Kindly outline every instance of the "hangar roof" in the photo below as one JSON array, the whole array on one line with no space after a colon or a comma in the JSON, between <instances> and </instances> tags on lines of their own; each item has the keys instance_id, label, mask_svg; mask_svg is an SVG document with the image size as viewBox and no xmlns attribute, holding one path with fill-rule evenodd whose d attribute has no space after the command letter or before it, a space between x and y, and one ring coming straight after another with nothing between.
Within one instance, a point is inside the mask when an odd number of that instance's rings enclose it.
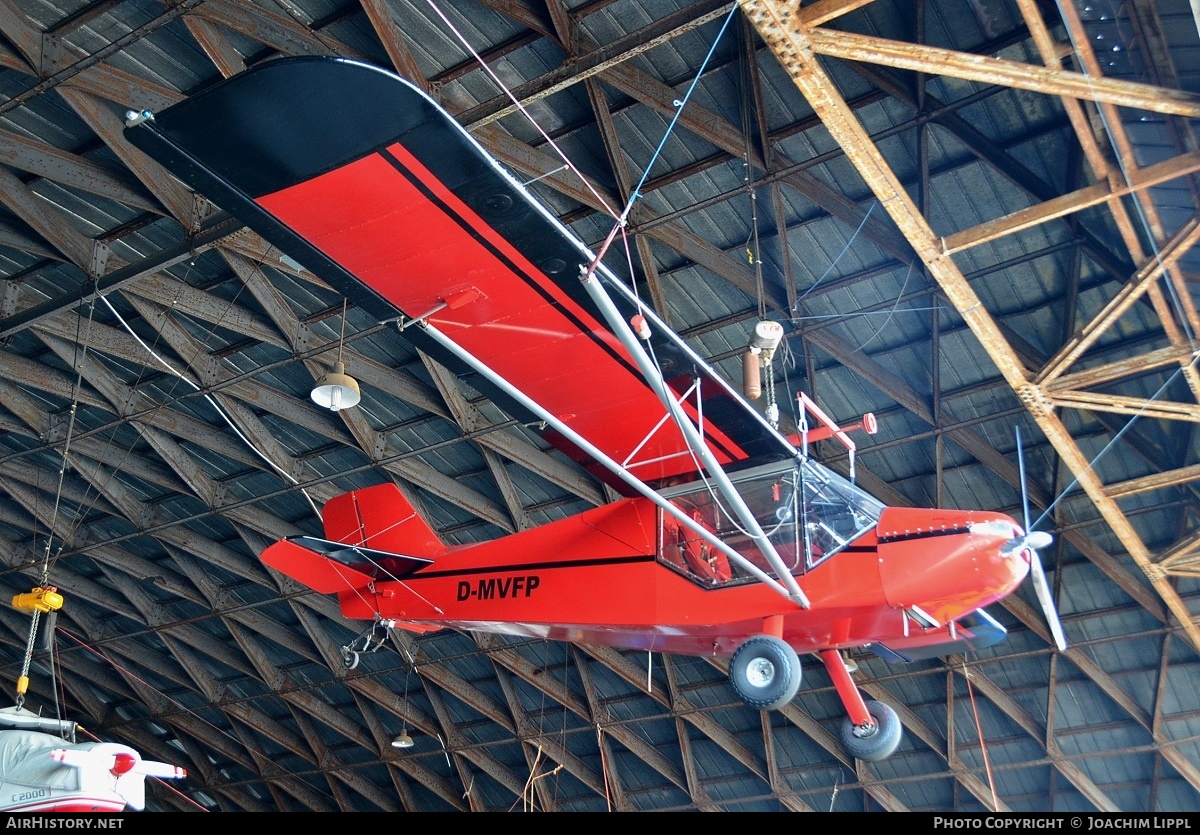
<instances>
[{"instance_id":1,"label":"hangar roof","mask_svg":"<svg viewBox=\"0 0 1200 835\"><path fill-rule=\"evenodd\" d=\"M0 654L14 687L32 646L28 706L77 718L94 734L188 768L186 781L149 787L150 810L272 811L629 810L1195 811L1200 808L1200 689L1197 674L1198 375L1196 118L1200 115L1200 37L1188 0L818 0L801 4L769 0L457 0L0 0L0 553L6 594L49 582L67 597L49 647L31 639L30 617L5 609ZM322 533L309 501L389 479L406 485L447 542L478 542L605 502L604 489L458 378L268 247L123 140L124 112L162 109L264 60L292 54L341 54L393 69L427 91L590 245L611 231L595 194L623 206L642 183L626 231L634 247L610 266L648 288L664 317L732 380L756 320L786 325L786 360L773 389L783 404L804 390L841 422L874 412L880 431L859 441L857 482L890 504L1022 510L1015 429L1022 428L1033 512L1057 543L1044 557L1071 646L1055 651L1031 590L1023 589L992 613L1010 630L1006 643L980 653L897 667L863 653L856 678L866 694L896 706L907 731L901 751L881 764L849 760L835 740L843 710L823 669L811 664L799 697L786 710L761 714L736 700L720 661L446 631L416 637L398 630L348 671L340 653L362 636L334 604L263 567L257 554L279 536ZM330 414L307 398L344 339L347 366L363 385L362 407ZM597 190L585 190L552 149L559 148ZM416 739L410 750L387 744L403 730ZM844 470L838 447L815 453Z\"/></svg>"}]
</instances>

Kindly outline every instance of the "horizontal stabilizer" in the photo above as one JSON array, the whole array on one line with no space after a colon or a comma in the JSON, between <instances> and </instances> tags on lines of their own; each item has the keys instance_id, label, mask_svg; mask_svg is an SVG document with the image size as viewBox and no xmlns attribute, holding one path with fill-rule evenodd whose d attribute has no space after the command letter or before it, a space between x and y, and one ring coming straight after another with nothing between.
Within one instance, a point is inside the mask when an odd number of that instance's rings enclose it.
<instances>
[{"instance_id":1,"label":"horizontal stabilizer","mask_svg":"<svg viewBox=\"0 0 1200 835\"><path fill-rule=\"evenodd\" d=\"M878 644L871 646L872 652L890 663L910 662L942 657L953 654L979 650L996 645L1006 637L1007 632L1004 626L981 609L953 624L938 630L946 637L943 641L925 634L917 641L889 646Z\"/></svg>"},{"instance_id":2,"label":"horizontal stabilizer","mask_svg":"<svg viewBox=\"0 0 1200 835\"><path fill-rule=\"evenodd\" d=\"M261 562L322 594L331 594L366 588L375 578L315 550L286 539L278 541L265 549L261 556Z\"/></svg>"},{"instance_id":3,"label":"horizontal stabilizer","mask_svg":"<svg viewBox=\"0 0 1200 835\"><path fill-rule=\"evenodd\" d=\"M291 541L360 572L377 578L390 579L400 579L433 562L431 559L405 555L308 536L291 537Z\"/></svg>"},{"instance_id":4,"label":"horizontal stabilizer","mask_svg":"<svg viewBox=\"0 0 1200 835\"><path fill-rule=\"evenodd\" d=\"M134 773L139 773L149 777L165 779L181 779L187 776L186 768L161 762L142 760L134 770Z\"/></svg>"}]
</instances>

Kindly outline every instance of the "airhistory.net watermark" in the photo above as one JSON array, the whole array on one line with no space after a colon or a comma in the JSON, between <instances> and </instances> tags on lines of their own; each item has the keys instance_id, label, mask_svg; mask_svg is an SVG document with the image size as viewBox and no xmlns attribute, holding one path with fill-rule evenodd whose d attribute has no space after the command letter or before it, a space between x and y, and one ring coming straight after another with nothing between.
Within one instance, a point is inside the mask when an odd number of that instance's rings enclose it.
<instances>
[{"instance_id":1,"label":"airhistory.net watermark","mask_svg":"<svg viewBox=\"0 0 1200 835\"><path fill-rule=\"evenodd\" d=\"M108 817L92 815L68 816L40 815L21 815L19 816L8 816L5 821L4 828L9 829L121 829L126 819L119 817Z\"/></svg>"}]
</instances>

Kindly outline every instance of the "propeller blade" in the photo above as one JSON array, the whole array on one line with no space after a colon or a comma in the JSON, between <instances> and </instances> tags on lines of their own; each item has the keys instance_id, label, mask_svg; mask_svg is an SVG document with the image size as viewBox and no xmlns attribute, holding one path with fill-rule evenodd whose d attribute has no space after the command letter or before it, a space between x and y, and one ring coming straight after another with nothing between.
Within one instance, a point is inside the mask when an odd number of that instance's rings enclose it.
<instances>
[{"instance_id":1,"label":"propeller blade","mask_svg":"<svg viewBox=\"0 0 1200 835\"><path fill-rule=\"evenodd\" d=\"M1018 457L1020 487L1023 509L1023 526L1027 536L1030 532L1030 514L1028 492L1026 488L1027 483L1020 427L1017 425L1015 429L1017 458Z\"/></svg>"},{"instance_id":2,"label":"propeller blade","mask_svg":"<svg viewBox=\"0 0 1200 835\"><path fill-rule=\"evenodd\" d=\"M141 774L151 777L170 779L184 778L188 774L184 767L176 766L161 762L141 760L137 766L133 769L133 773Z\"/></svg>"},{"instance_id":3,"label":"propeller blade","mask_svg":"<svg viewBox=\"0 0 1200 835\"><path fill-rule=\"evenodd\" d=\"M1056 646L1059 651L1064 651L1068 648L1065 635L1054 603L1049 585L1037 550L1032 547L1028 549L1030 553L1031 573L1035 591L1042 608Z\"/></svg>"},{"instance_id":4,"label":"propeller blade","mask_svg":"<svg viewBox=\"0 0 1200 835\"><path fill-rule=\"evenodd\" d=\"M88 750L59 748L52 750L50 754L51 758L65 765L77 768L97 768L120 775L129 774L171 779L186 777L187 773L185 768L161 762L142 760L127 753L114 753L103 750Z\"/></svg>"},{"instance_id":5,"label":"propeller blade","mask_svg":"<svg viewBox=\"0 0 1200 835\"><path fill-rule=\"evenodd\" d=\"M1018 424L1015 429L1023 510L1023 522L1025 535L1017 540L1030 554L1031 576L1035 591L1058 651L1065 651L1068 646L1039 554L1039 549L1049 546L1053 540L1049 533L1031 531L1029 501L1020 428Z\"/></svg>"},{"instance_id":6,"label":"propeller blade","mask_svg":"<svg viewBox=\"0 0 1200 835\"><path fill-rule=\"evenodd\" d=\"M90 750L72 749L54 749L49 753L52 759L67 766L78 768L96 768L106 770L111 770L117 761L113 754Z\"/></svg>"}]
</instances>

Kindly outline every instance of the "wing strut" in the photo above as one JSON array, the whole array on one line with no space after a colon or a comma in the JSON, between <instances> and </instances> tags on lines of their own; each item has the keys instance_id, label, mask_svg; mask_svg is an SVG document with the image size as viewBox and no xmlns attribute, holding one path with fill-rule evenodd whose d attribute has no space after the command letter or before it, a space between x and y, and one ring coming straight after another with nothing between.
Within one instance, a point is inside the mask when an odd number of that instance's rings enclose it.
<instances>
[{"instance_id":1,"label":"wing strut","mask_svg":"<svg viewBox=\"0 0 1200 835\"><path fill-rule=\"evenodd\" d=\"M719 490L731 505L750 536L787 590L787 596L804 608L809 607L809 602L755 517L693 425L667 390L659 370L647 354L629 325L621 315L603 287L594 271L585 271L581 281L613 331L636 361L645 379L671 414L693 452L701 459L705 469L716 482ZM748 561L738 556L738 565L748 565Z\"/></svg>"},{"instance_id":2,"label":"wing strut","mask_svg":"<svg viewBox=\"0 0 1200 835\"><path fill-rule=\"evenodd\" d=\"M770 544L772 566L788 584L788 588L733 549L626 469L522 392L480 360L427 321L422 321L417 325L428 336L463 362L486 378L644 496L652 501L709 544L771 588L803 608L808 608L809 602ZM744 509L744 504L730 483L737 505ZM756 521L753 529L763 535ZM635 344L635 348L640 352L641 348Z\"/></svg>"}]
</instances>

